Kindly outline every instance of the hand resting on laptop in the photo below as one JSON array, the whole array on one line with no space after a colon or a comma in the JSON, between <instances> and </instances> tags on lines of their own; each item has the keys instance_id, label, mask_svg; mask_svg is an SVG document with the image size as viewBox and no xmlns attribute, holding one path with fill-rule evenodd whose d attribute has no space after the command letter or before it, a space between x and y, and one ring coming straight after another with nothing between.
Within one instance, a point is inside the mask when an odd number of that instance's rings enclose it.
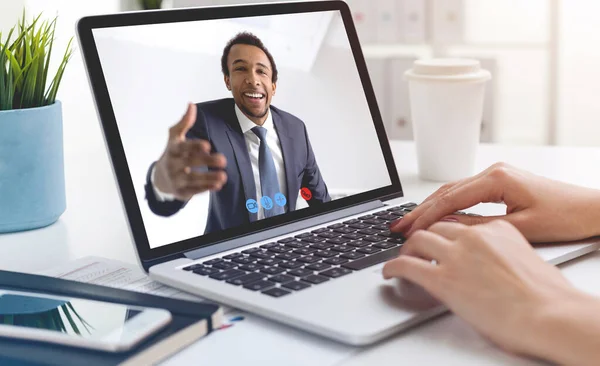
<instances>
[{"instance_id":1,"label":"hand resting on laptop","mask_svg":"<svg viewBox=\"0 0 600 366\"><path fill-rule=\"evenodd\" d=\"M494 343L510 352L542 358L563 364L595 364L600 357L600 319L597 315L600 299L578 291L563 277L557 268L545 262L535 252L526 239L537 241L573 240L597 235L600 228L600 191L573 186L536 176L503 164L496 164L478 175L461 181L445 185L392 227L393 231L408 233L409 238L401 249L399 257L388 262L383 269L384 278L402 278L421 286ZM497 202L504 201L508 207L506 216L482 218L449 214L481 202ZM459 222L433 222L445 218L452 218Z\"/></svg>"},{"instance_id":2,"label":"hand resting on laptop","mask_svg":"<svg viewBox=\"0 0 600 366\"><path fill-rule=\"evenodd\" d=\"M596 190L547 179L502 163L497 163L473 177L446 184L423 201L418 207L390 227L393 232L400 232L408 236L418 230L427 228L438 220L457 221L468 225L479 224L501 218L511 223L531 242L570 241L600 235L600 193ZM457 215L451 213L485 202L504 202L507 206L507 215L492 217Z\"/></svg>"}]
</instances>

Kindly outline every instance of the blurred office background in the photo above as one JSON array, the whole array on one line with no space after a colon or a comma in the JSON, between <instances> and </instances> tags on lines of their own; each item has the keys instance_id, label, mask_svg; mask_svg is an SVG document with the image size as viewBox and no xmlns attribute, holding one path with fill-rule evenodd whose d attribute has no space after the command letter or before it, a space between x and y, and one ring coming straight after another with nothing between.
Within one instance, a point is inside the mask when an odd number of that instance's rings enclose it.
<instances>
[{"instance_id":1,"label":"blurred office background","mask_svg":"<svg viewBox=\"0 0 600 366\"><path fill-rule=\"evenodd\" d=\"M478 58L494 77L488 89L482 127L481 141L515 144L600 145L600 104L595 99L600 92L600 31L597 26L600 15L600 2L583 0L347 0L350 5L389 136L393 139L412 139L412 132L406 85L401 75L417 57L461 56ZM42 10L48 16L59 14L58 38L65 41L74 34L75 22L80 16L140 9L139 0L9 0L0 4L0 31L5 31L13 25L25 6L31 16ZM76 53L66 75L59 97L63 101L65 114L72 115L65 120L81 120L81 124L65 127L65 134L80 134L99 133L99 126L90 127L83 119L96 118L88 111L92 102L80 55ZM254 0L163 0L163 8L259 2Z\"/></svg>"}]
</instances>

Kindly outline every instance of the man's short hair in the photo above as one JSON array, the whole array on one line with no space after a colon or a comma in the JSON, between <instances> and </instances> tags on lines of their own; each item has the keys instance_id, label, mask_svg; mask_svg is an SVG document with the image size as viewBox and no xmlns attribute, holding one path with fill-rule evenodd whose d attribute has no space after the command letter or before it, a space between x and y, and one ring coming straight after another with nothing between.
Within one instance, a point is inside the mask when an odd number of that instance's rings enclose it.
<instances>
[{"instance_id":1,"label":"man's short hair","mask_svg":"<svg viewBox=\"0 0 600 366\"><path fill-rule=\"evenodd\" d=\"M264 45L260 39L251 33L246 32L239 33L227 43L223 51L221 62L222 71L225 76L229 76L230 74L228 69L227 60L229 54L232 47L237 44L249 45L257 47L265 53L269 60L271 65L272 71L272 82L275 83L277 82L278 73L276 65L274 59L268 50Z\"/></svg>"}]
</instances>

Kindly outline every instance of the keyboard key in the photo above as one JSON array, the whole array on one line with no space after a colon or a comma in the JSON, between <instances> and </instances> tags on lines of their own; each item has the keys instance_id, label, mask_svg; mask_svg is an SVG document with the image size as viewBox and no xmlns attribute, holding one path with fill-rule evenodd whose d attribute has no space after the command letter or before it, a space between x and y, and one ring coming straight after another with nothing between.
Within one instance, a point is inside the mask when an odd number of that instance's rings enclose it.
<instances>
[{"instance_id":1,"label":"keyboard key","mask_svg":"<svg viewBox=\"0 0 600 366\"><path fill-rule=\"evenodd\" d=\"M236 278L227 280L226 282L238 286L253 282L264 279L266 277L264 274L258 273L250 273Z\"/></svg>"},{"instance_id":2,"label":"keyboard key","mask_svg":"<svg viewBox=\"0 0 600 366\"><path fill-rule=\"evenodd\" d=\"M357 233L349 233L351 234L346 234L342 235L343 238L347 238L353 240L357 240L367 235L363 234Z\"/></svg>"},{"instance_id":3,"label":"keyboard key","mask_svg":"<svg viewBox=\"0 0 600 366\"><path fill-rule=\"evenodd\" d=\"M283 268L290 269L295 269L303 266L305 263L294 261L287 261L289 262L280 263L278 266Z\"/></svg>"},{"instance_id":4,"label":"keyboard key","mask_svg":"<svg viewBox=\"0 0 600 366\"><path fill-rule=\"evenodd\" d=\"M261 281L257 281L243 285L244 288L254 291L260 291L274 286L275 284L274 282L263 280L259 280Z\"/></svg>"},{"instance_id":5,"label":"keyboard key","mask_svg":"<svg viewBox=\"0 0 600 366\"><path fill-rule=\"evenodd\" d=\"M372 229L384 232L389 232L389 226L387 225L383 225L383 224L381 225L377 225L372 227Z\"/></svg>"},{"instance_id":6,"label":"keyboard key","mask_svg":"<svg viewBox=\"0 0 600 366\"><path fill-rule=\"evenodd\" d=\"M280 245L278 244L280 243L273 242L271 243L265 244L260 246L260 248L267 249L272 248Z\"/></svg>"},{"instance_id":7,"label":"keyboard key","mask_svg":"<svg viewBox=\"0 0 600 366\"><path fill-rule=\"evenodd\" d=\"M217 258L207 261L206 261L201 264L208 265L212 265L223 261L223 259L221 258Z\"/></svg>"},{"instance_id":8,"label":"keyboard key","mask_svg":"<svg viewBox=\"0 0 600 366\"><path fill-rule=\"evenodd\" d=\"M393 214L395 212L399 212L403 211L403 208L399 206L394 206L396 207L392 207L386 210L389 212L391 213L389 214Z\"/></svg>"},{"instance_id":9,"label":"keyboard key","mask_svg":"<svg viewBox=\"0 0 600 366\"><path fill-rule=\"evenodd\" d=\"M292 250L294 249L289 247L283 246L277 246L268 249L268 252L273 253L284 253Z\"/></svg>"},{"instance_id":10,"label":"keyboard key","mask_svg":"<svg viewBox=\"0 0 600 366\"><path fill-rule=\"evenodd\" d=\"M261 269L265 266L254 263L250 264L242 265L238 268L245 271L253 272Z\"/></svg>"},{"instance_id":11,"label":"keyboard key","mask_svg":"<svg viewBox=\"0 0 600 366\"><path fill-rule=\"evenodd\" d=\"M386 223L386 221L385 220L375 219L371 219L369 220L365 220L362 222L371 225L381 225Z\"/></svg>"},{"instance_id":12,"label":"keyboard key","mask_svg":"<svg viewBox=\"0 0 600 366\"><path fill-rule=\"evenodd\" d=\"M262 251L261 250L261 249L257 247L255 247L253 248L247 249L242 251L242 253L246 254L250 254L258 252Z\"/></svg>"},{"instance_id":13,"label":"keyboard key","mask_svg":"<svg viewBox=\"0 0 600 366\"><path fill-rule=\"evenodd\" d=\"M285 245L286 247L295 248L301 248L306 246L310 244L306 243L305 243L298 241L293 241L286 244Z\"/></svg>"},{"instance_id":14,"label":"keyboard key","mask_svg":"<svg viewBox=\"0 0 600 366\"><path fill-rule=\"evenodd\" d=\"M267 279L270 281L281 283L290 282L295 280L295 277L284 274L279 274L277 275L271 276Z\"/></svg>"},{"instance_id":15,"label":"keyboard key","mask_svg":"<svg viewBox=\"0 0 600 366\"><path fill-rule=\"evenodd\" d=\"M188 271L192 271L198 269L203 268L203 265L199 264L194 264L190 266L188 266L183 268L183 270Z\"/></svg>"},{"instance_id":16,"label":"keyboard key","mask_svg":"<svg viewBox=\"0 0 600 366\"><path fill-rule=\"evenodd\" d=\"M270 254L266 252L258 251L260 252L255 252L250 254L251 257L261 259L267 259L273 257L273 254Z\"/></svg>"},{"instance_id":17,"label":"keyboard key","mask_svg":"<svg viewBox=\"0 0 600 366\"><path fill-rule=\"evenodd\" d=\"M327 243L339 245L340 244L344 244L351 241L352 239L340 237L339 238L335 238L329 239L326 241Z\"/></svg>"},{"instance_id":18,"label":"keyboard key","mask_svg":"<svg viewBox=\"0 0 600 366\"><path fill-rule=\"evenodd\" d=\"M307 255L316 251L317 251L317 249L308 247L310 248L300 248L293 251L293 253L301 255Z\"/></svg>"},{"instance_id":19,"label":"keyboard key","mask_svg":"<svg viewBox=\"0 0 600 366\"><path fill-rule=\"evenodd\" d=\"M338 237L339 235L338 233L330 232L331 231L323 233L317 235L320 237L325 238L331 238ZM338 230L342 230L340 229L335 229Z\"/></svg>"},{"instance_id":20,"label":"keyboard key","mask_svg":"<svg viewBox=\"0 0 600 366\"><path fill-rule=\"evenodd\" d=\"M273 275L279 274L283 272L285 272L285 270L284 268L276 267L266 267L261 270L261 272L266 274Z\"/></svg>"},{"instance_id":21,"label":"keyboard key","mask_svg":"<svg viewBox=\"0 0 600 366\"><path fill-rule=\"evenodd\" d=\"M243 254L241 253L233 253L223 257L224 259L228 259L229 260L243 256Z\"/></svg>"},{"instance_id":22,"label":"keyboard key","mask_svg":"<svg viewBox=\"0 0 600 366\"><path fill-rule=\"evenodd\" d=\"M329 258L322 261L325 263L330 263L328 264L338 265L343 264L349 261L348 259L340 257L332 257L334 258Z\"/></svg>"},{"instance_id":23,"label":"keyboard key","mask_svg":"<svg viewBox=\"0 0 600 366\"><path fill-rule=\"evenodd\" d=\"M356 219L350 219L352 220L344 221L343 224L348 225L357 224L355 223L360 223L360 220Z\"/></svg>"},{"instance_id":24,"label":"keyboard key","mask_svg":"<svg viewBox=\"0 0 600 366\"><path fill-rule=\"evenodd\" d=\"M239 258L235 258L231 261L240 264L248 264L253 263L256 259L248 257L237 257Z\"/></svg>"},{"instance_id":25,"label":"keyboard key","mask_svg":"<svg viewBox=\"0 0 600 366\"><path fill-rule=\"evenodd\" d=\"M327 228L321 228L319 229L314 230L310 233L315 234L319 234L331 231Z\"/></svg>"},{"instance_id":26,"label":"keyboard key","mask_svg":"<svg viewBox=\"0 0 600 366\"><path fill-rule=\"evenodd\" d=\"M386 240L384 237L378 236L368 236L363 238L360 240L371 242L369 243L373 243L380 242Z\"/></svg>"},{"instance_id":27,"label":"keyboard key","mask_svg":"<svg viewBox=\"0 0 600 366\"><path fill-rule=\"evenodd\" d=\"M405 240L404 238L390 238L392 239L388 239L387 241L393 243L398 244L402 244L406 241Z\"/></svg>"},{"instance_id":28,"label":"keyboard key","mask_svg":"<svg viewBox=\"0 0 600 366\"><path fill-rule=\"evenodd\" d=\"M347 252L354 250L354 248L349 246L344 245L340 245L330 249L332 251L344 253Z\"/></svg>"},{"instance_id":29,"label":"keyboard key","mask_svg":"<svg viewBox=\"0 0 600 366\"><path fill-rule=\"evenodd\" d=\"M399 248L390 248L392 249L385 250L370 256L365 257L342 265L342 267L354 270L360 270L389 260L397 257L399 253Z\"/></svg>"},{"instance_id":30,"label":"keyboard key","mask_svg":"<svg viewBox=\"0 0 600 366\"><path fill-rule=\"evenodd\" d=\"M364 216L358 217L359 220L367 220L374 219L377 217L373 215L366 215Z\"/></svg>"},{"instance_id":31,"label":"keyboard key","mask_svg":"<svg viewBox=\"0 0 600 366\"><path fill-rule=\"evenodd\" d=\"M317 243L322 241L326 239L317 236L313 236L311 237L304 238L300 241L310 243Z\"/></svg>"},{"instance_id":32,"label":"keyboard key","mask_svg":"<svg viewBox=\"0 0 600 366\"><path fill-rule=\"evenodd\" d=\"M287 260L292 260L301 256L300 254L292 253L281 253L283 254L276 255L274 258L289 261Z\"/></svg>"},{"instance_id":33,"label":"keyboard key","mask_svg":"<svg viewBox=\"0 0 600 366\"><path fill-rule=\"evenodd\" d=\"M336 278L352 273L352 271L348 269L344 268L331 268L331 269L321 272L320 271L320 275L326 276L332 278Z\"/></svg>"},{"instance_id":34,"label":"keyboard key","mask_svg":"<svg viewBox=\"0 0 600 366\"><path fill-rule=\"evenodd\" d=\"M367 228L369 229L363 229L358 231L358 233L364 234L369 236L378 234L379 232L378 230Z\"/></svg>"},{"instance_id":35,"label":"keyboard key","mask_svg":"<svg viewBox=\"0 0 600 366\"><path fill-rule=\"evenodd\" d=\"M373 213L374 216L378 216L376 217L378 218L382 216L389 215L389 212L386 210L382 210L384 211L379 211L375 213Z\"/></svg>"},{"instance_id":36,"label":"keyboard key","mask_svg":"<svg viewBox=\"0 0 600 366\"><path fill-rule=\"evenodd\" d=\"M216 268L224 270L232 269L236 267L237 267L237 265L236 263L226 262L223 261L215 264L211 267Z\"/></svg>"},{"instance_id":37,"label":"keyboard key","mask_svg":"<svg viewBox=\"0 0 600 366\"><path fill-rule=\"evenodd\" d=\"M275 258L268 258L266 259L262 259L256 262L259 263L257 264L269 266L277 264L282 262L283 260Z\"/></svg>"},{"instance_id":38,"label":"keyboard key","mask_svg":"<svg viewBox=\"0 0 600 366\"><path fill-rule=\"evenodd\" d=\"M345 224L338 223L336 224L334 224L327 227L330 229L337 229L345 226L343 225Z\"/></svg>"},{"instance_id":39,"label":"keyboard key","mask_svg":"<svg viewBox=\"0 0 600 366\"><path fill-rule=\"evenodd\" d=\"M402 209L406 212L411 212L414 208L415 210L416 206L414 207L406 207Z\"/></svg>"},{"instance_id":40,"label":"keyboard key","mask_svg":"<svg viewBox=\"0 0 600 366\"><path fill-rule=\"evenodd\" d=\"M322 258L311 255L307 255L307 256L302 257L295 260L297 261L305 263L313 263L321 261Z\"/></svg>"},{"instance_id":41,"label":"keyboard key","mask_svg":"<svg viewBox=\"0 0 600 366\"><path fill-rule=\"evenodd\" d=\"M404 216L407 213L403 211L394 211L389 213L391 214L389 215L396 216L396 220L397 219Z\"/></svg>"},{"instance_id":42,"label":"keyboard key","mask_svg":"<svg viewBox=\"0 0 600 366\"><path fill-rule=\"evenodd\" d=\"M209 277L218 280L226 280L235 278L246 274L246 272L239 270L235 269L231 269L231 270L224 271L219 273L216 273L209 275Z\"/></svg>"},{"instance_id":43,"label":"keyboard key","mask_svg":"<svg viewBox=\"0 0 600 366\"><path fill-rule=\"evenodd\" d=\"M388 249L397 246L397 244L389 242L380 242L382 243L378 243L371 245L374 247L382 249Z\"/></svg>"},{"instance_id":44,"label":"keyboard key","mask_svg":"<svg viewBox=\"0 0 600 366\"><path fill-rule=\"evenodd\" d=\"M360 240L356 240L346 244L346 245L357 248L362 247L363 247L367 246L371 244L370 242Z\"/></svg>"},{"instance_id":45,"label":"keyboard key","mask_svg":"<svg viewBox=\"0 0 600 366\"><path fill-rule=\"evenodd\" d=\"M296 239L289 237L291 238L285 238L278 241L278 243L284 244L288 244L287 243L295 241Z\"/></svg>"},{"instance_id":46,"label":"keyboard key","mask_svg":"<svg viewBox=\"0 0 600 366\"><path fill-rule=\"evenodd\" d=\"M408 203L406 203L399 206L400 207L405 208L416 207L417 205L416 203L410 202Z\"/></svg>"},{"instance_id":47,"label":"keyboard key","mask_svg":"<svg viewBox=\"0 0 600 366\"><path fill-rule=\"evenodd\" d=\"M392 234L389 230L387 231L383 231L377 234L379 236L381 236L385 238L390 238L394 236L393 232Z\"/></svg>"},{"instance_id":48,"label":"keyboard key","mask_svg":"<svg viewBox=\"0 0 600 366\"><path fill-rule=\"evenodd\" d=\"M324 250L330 248L334 246L335 245L330 243L324 242L326 243L317 243L310 246L310 248L320 250Z\"/></svg>"},{"instance_id":49,"label":"keyboard key","mask_svg":"<svg viewBox=\"0 0 600 366\"><path fill-rule=\"evenodd\" d=\"M290 282L282 284L282 288L283 287L297 291L303 290L304 289L310 287L310 285L309 284L297 281L292 281L294 282Z\"/></svg>"},{"instance_id":50,"label":"keyboard key","mask_svg":"<svg viewBox=\"0 0 600 366\"><path fill-rule=\"evenodd\" d=\"M345 253L339 256L342 258L346 258L352 260L358 259L363 257L366 255L362 253L353 252L349 252L351 253Z\"/></svg>"},{"instance_id":51,"label":"keyboard key","mask_svg":"<svg viewBox=\"0 0 600 366\"><path fill-rule=\"evenodd\" d=\"M314 271L306 269L296 269L294 270L288 271L287 274L299 277L304 277L310 275L314 273Z\"/></svg>"},{"instance_id":52,"label":"keyboard key","mask_svg":"<svg viewBox=\"0 0 600 366\"><path fill-rule=\"evenodd\" d=\"M394 221L398 219L399 218L395 215L391 214L387 214L378 217L379 219L384 220L388 222Z\"/></svg>"},{"instance_id":53,"label":"keyboard key","mask_svg":"<svg viewBox=\"0 0 600 366\"><path fill-rule=\"evenodd\" d=\"M205 276L220 272L221 271L215 268L205 267L201 267L203 268L199 268L193 271L193 273Z\"/></svg>"},{"instance_id":54,"label":"keyboard key","mask_svg":"<svg viewBox=\"0 0 600 366\"><path fill-rule=\"evenodd\" d=\"M377 248L371 247L364 247L356 250L356 252L364 253L367 254L371 254L376 253L382 250Z\"/></svg>"},{"instance_id":55,"label":"keyboard key","mask_svg":"<svg viewBox=\"0 0 600 366\"><path fill-rule=\"evenodd\" d=\"M325 282L329 280L329 278L323 276L315 275L311 275L303 278L302 277L302 281L305 281L314 284L319 284Z\"/></svg>"},{"instance_id":56,"label":"keyboard key","mask_svg":"<svg viewBox=\"0 0 600 366\"><path fill-rule=\"evenodd\" d=\"M300 234L295 236L295 238L299 239L308 238L306 237L310 237L313 235L310 233L302 233Z\"/></svg>"},{"instance_id":57,"label":"keyboard key","mask_svg":"<svg viewBox=\"0 0 600 366\"><path fill-rule=\"evenodd\" d=\"M365 229L370 227L370 225L362 223L355 223L347 226L353 228L358 229Z\"/></svg>"},{"instance_id":58,"label":"keyboard key","mask_svg":"<svg viewBox=\"0 0 600 366\"><path fill-rule=\"evenodd\" d=\"M330 264L322 263L316 263L308 265L305 268L307 269L317 271L321 271L330 268L331 266Z\"/></svg>"},{"instance_id":59,"label":"keyboard key","mask_svg":"<svg viewBox=\"0 0 600 366\"><path fill-rule=\"evenodd\" d=\"M319 251L313 254L313 255L318 257L327 258L332 257L337 255L338 253L332 251L324 250L323 251Z\"/></svg>"},{"instance_id":60,"label":"keyboard key","mask_svg":"<svg viewBox=\"0 0 600 366\"><path fill-rule=\"evenodd\" d=\"M262 291L262 293L273 297L277 298L290 294L291 292L277 287L264 291Z\"/></svg>"},{"instance_id":61,"label":"keyboard key","mask_svg":"<svg viewBox=\"0 0 600 366\"><path fill-rule=\"evenodd\" d=\"M356 231L356 229L348 227L345 227L341 228L333 230L334 232L343 234L347 234L352 233Z\"/></svg>"}]
</instances>

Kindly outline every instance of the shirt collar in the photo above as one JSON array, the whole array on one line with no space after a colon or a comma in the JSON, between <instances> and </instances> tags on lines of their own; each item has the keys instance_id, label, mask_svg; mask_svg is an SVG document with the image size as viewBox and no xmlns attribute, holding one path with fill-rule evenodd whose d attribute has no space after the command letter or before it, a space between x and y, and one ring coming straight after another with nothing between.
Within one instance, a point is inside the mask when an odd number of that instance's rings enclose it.
<instances>
[{"instance_id":1,"label":"shirt collar","mask_svg":"<svg viewBox=\"0 0 600 366\"><path fill-rule=\"evenodd\" d=\"M240 126L243 134L249 131L258 125L253 122L240 110L238 106L234 102L235 108L235 112ZM269 109L265 123L261 126L268 130L273 130L273 125L272 116Z\"/></svg>"}]
</instances>

